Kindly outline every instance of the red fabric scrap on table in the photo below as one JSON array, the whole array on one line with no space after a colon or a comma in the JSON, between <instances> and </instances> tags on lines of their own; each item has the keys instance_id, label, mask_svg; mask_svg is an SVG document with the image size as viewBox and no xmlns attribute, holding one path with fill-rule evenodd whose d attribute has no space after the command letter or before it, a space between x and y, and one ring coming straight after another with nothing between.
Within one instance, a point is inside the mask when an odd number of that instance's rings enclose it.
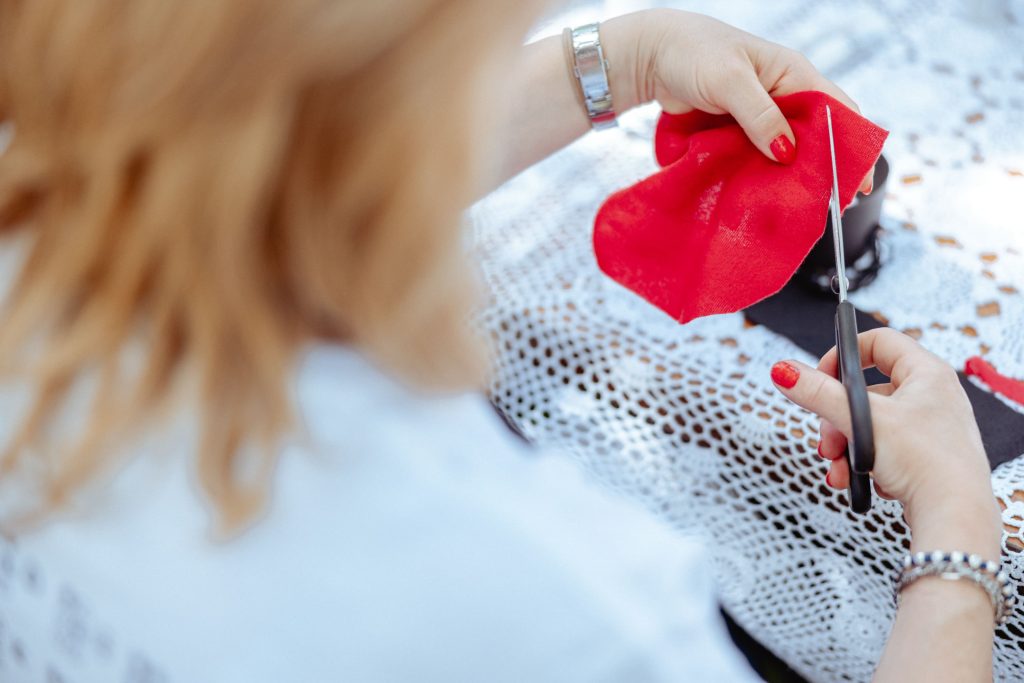
<instances>
[{"instance_id":1,"label":"red fabric scrap on table","mask_svg":"<svg viewBox=\"0 0 1024 683\"><path fill-rule=\"evenodd\" d=\"M977 355L967 359L964 371L967 375L978 377L994 391L1024 406L1024 381L1014 379L1001 374L989 363Z\"/></svg>"},{"instance_id":2,"label":"red fabric scrap on table","mask_svg":"<svg viewBox=\"0 0 1024 683\"><path fill-rule=\"evenodd\" d=\"M788 281L824 231L832 185L832 178L825 105L831 106L841 204L845 209L880 155L887 132L824 93L807 91L776 98L796 137L796 160L788 167L768 159L752 144L732 117L696 111L680 115L661 114L655 137L656 158L663 169L638 183L608 197L596 216L593 240L597 263L604 273L683 323L701 316L738 311L777 292Z\"/></svg>"}]
</instances>

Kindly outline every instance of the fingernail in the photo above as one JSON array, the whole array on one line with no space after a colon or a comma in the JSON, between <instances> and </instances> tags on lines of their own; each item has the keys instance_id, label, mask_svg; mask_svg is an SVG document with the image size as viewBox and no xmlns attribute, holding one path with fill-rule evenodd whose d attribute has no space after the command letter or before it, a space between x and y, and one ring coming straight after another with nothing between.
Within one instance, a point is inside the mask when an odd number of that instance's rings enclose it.
<instances>
[{"instance_id":1,"label":"fingernail","mask_svg":"<svg viewBox=\"0 0 1024 683\"><path fill-rule=\"evenodd\" d=\"M770 144L770 149L777 161L782 164L787 165L791 164L795 160L796 154L794 146L785 135L778 135Z\"/></svg>"},{"instance_id":2,"label":"fingernail","mask_svg":"<svg viewBox=\"0 0 1024 683\"><path fill-rule=\"evenodd\" d=\"M830 487L832 486L830 480L831 470L828 470L825 477L826 481L826 484Z\"/></svg>"},{"instance_id":3,"label":"fingernail","mask_svg":"<svg viewBox=\"0 0 1024 683\"><path fill-rule=\"evenodd\" d=\"M821 446L820 442L817 448L817 453L818 457L824 460L827 460L826 456L822 453Z\"/></svg>"},{"instance_id":4,"label":"fingernail","mask_svg":"<svg viewBox=\"0 0 1024 683\"><path fill-rule=\"evenodd\" d=\"M774 364L771 369L771 378L774 383L786 389L792 388L797 382L799 378L799 372L797 368L784 361L781 361Z\"/></svg>"}]
</instances>

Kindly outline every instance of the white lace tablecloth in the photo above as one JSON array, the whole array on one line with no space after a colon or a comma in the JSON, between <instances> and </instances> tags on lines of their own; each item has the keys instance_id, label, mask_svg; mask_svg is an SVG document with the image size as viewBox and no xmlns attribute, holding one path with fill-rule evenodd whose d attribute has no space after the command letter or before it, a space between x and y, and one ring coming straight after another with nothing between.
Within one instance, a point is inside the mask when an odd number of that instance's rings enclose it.
<instances>
[{"instance_id":1,"label":"white lace tablecloth","mask_svg":"<svg viewBox=\"0 0 1024 683\"><path fill-rule=\"evenodd\" d=\"M773 361L790 357L815 361L791 342L734 314L700 319L682 326L603 276L595 265L590 242L593 217L606 195L655 171L651 142L657 110L649 108L627 114L618 130L590 135L510 182L473 208L475 243L492 296L479 321L493 342L497 359L492 398L530 440L568 450L601 481L644 504L684 533L705 535L726 609L749 632L811 681L866 681L878 659L894 615L892 584L908 536L897 504L879 499L864 518L848 512L844 495L824 487L825 465L815 456L817 419L784 400L770 385L768 370ZM686 2L685 9L702 11L801 50L857 100L866 115L892 131L885 153L893 164L882 219L885 263L876 282L851 296L855 304L915 336L959 369L970 355L981 354L1006 375L1024 378L1024 4L1018 0L968 3L897 1L836 2ZM1024 559L1017 551L1024 511L1024 458L994 471L993 484L1006 512L1005 562L1015 582L1024 581ZM1024 608L996 632L996 667L998 680L1024 680ZM596 10L577 7L550 28L624 11L636 3L610 2Z\"/></svg>"}]
</instances>

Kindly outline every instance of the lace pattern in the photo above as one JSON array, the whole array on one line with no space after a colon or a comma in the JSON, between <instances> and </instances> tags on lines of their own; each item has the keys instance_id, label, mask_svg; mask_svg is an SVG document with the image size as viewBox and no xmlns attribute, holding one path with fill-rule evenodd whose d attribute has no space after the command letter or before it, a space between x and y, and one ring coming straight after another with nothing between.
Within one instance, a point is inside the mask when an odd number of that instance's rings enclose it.
<instances>
[{"instance_id":1,"label":"lace pattern","mask_svg":"<svg viewBox=\"0 0 1024 683\"><path fill-rule=\"evenodd\" d=\"M815 361L792 343L733 314L700 319L682 326L603 276L594 263L589 235L597 208L606 195L653 172L654 107L624 115L619 130L586 137L505 185L472 209L475 245L492 298L477 320L496 350L492 400L527 437L542 445L566 449L603 483L637 500L681 530L706 536L723 602L745 629L812 681L869 681L893 619L892 585L908 538L898 504L878 499L866 518L848 512L844 495L824 487L824 466L816 456L817 421L785 400L771 386L767 368L781 357ZM1024 378L1024 231L1020 231L1024 174L1024 2L753 2L688 2L685 9L705 12L801 50L857 100L866 115L894 132L885 149L892 166L883 217L883 266L877 280L851 297L855 304L914 336L958 368L970 355L981 354L1005 374ZM993 486L1005 510L1004 564L1017 586L1024 580L1024 493L1024 460L1017 459L993 472ZM1024 611L997 631L995 662L997 680L1024 680ZM595 8L578 5L547 28L623 11L621 2Z\"/></svg>"}]
</instances>

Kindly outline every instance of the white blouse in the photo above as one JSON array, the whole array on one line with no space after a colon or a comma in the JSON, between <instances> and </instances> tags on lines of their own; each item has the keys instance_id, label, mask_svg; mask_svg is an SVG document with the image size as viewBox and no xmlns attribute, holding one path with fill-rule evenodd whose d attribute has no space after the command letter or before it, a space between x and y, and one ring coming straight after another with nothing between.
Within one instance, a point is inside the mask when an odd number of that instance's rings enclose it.
<instances>
[{"instance_id":1,"label":"white blouse","mask_svg":"<svg viewBox=\"0 0 1024 683\"><path fill-rule=\"evenodd\" d=\"M212 542L191 468L193 435L175 428L148 436L88 511L62 517L12 542L0 541L0 681L19 683L442 681L757 681L725 634L699 545L674 533L643 511L586 482L579 468L560 455L534 452L510 434L482 397L427 398L389 379L353 351L322 346L307 353L293 385L304 430L283 450L266 516L240 538L224 543Z\"/></svg>"}]
</instances>

